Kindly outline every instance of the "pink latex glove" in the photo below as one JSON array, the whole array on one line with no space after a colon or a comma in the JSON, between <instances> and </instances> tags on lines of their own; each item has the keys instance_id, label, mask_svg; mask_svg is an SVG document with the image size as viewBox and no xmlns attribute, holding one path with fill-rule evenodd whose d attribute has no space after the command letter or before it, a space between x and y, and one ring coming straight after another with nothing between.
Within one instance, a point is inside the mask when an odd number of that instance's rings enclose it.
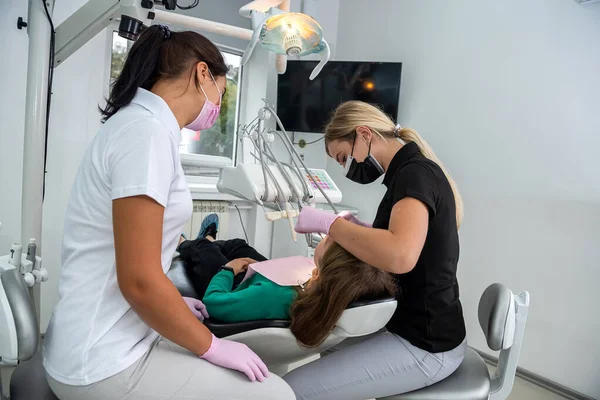
<instances>
[{"instance_id":1,"label":"pink latex glove","mask_svg":"<svg viewBox=\"0 0 600 400\"><path fill-rule=\"evenodd\" d=\"M209 318L209 315L207 311L206 307L200 300L188 297L183 297L184 302L186 303L188 307L197 318L202 322L205 318Z\"/></svg>"},{"instance_id":2,"label":"pink latex glove","mask_svg":"<svg viewBox=\"0 0 600 400\"><path fill-rule=\"evenodd\" d=\"M364 226L362 227L372 228L372 224L365 222L362 221L354 216L351 212L347 211L343 211L338 214L338 215L344 219L357 225Z\"/></svg>"},{"instance_id":3,"label":"pink latex glove","mask_svg":"<svg viewBox=\"0 0 600 400\"><path fill-rule=\"evenodd\" d=\"M339 216L333 213L320 210L307 206L305 206L300 213L295 227L295 231L302 234L311 233L316 233L329 234L329 229L333 223Z\"/></svg>"},{"instance_id":4,"label":"pink latex glove","mask_svg":"<svg viewBox=\"0 0 600 400\"><path fill-rule=\"evenodd\" d=\"M211 363L225 368L239 371L245 373L251 381L257 380L261 382L269 375L268 369L261 359L250 349L244 344L232 341L220 339L213 335L211 345L209 349L201 358L206 360Z\"/></svg>"}]
</instances>

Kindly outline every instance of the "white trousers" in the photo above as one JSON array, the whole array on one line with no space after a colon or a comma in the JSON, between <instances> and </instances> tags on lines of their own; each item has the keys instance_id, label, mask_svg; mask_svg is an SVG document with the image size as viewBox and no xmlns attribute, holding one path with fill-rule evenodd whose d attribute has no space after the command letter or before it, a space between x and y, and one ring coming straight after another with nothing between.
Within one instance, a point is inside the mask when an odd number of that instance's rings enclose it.
<instances>
[{"instance_id":1,"label":"white trousers","mask_svg":"<svg viewBox=\"0 0 600 400\"><path fill-rule=\"evenodd\" d=\"M51 388L60 400L211 400L294 400L295 396L290 387L279 377L273 374L263 382L252 382L242 373L219 367L199 358L185 349L169 341L161 339L157 341L149 351L133 365L117 375L88 386L72 386L61 383L47 376Z\"/></svg>"}]
</instances>

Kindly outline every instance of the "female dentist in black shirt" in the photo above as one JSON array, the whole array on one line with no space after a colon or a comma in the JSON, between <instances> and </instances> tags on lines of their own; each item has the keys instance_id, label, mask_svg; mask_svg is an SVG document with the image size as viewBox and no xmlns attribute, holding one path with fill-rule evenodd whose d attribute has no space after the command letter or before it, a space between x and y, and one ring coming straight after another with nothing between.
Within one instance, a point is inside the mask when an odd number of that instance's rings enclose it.
<instances>
[{"instance_id":1,"label":"female dentist in black shirt","mask_svg":"<svg viewBox=\"0 0 600 400\"><path fill-rule=\"evenodd\" d=\"M360 184L368 184L385 174L383 182L387 189L378 209L372 226L349 215L336 215L308 207L302 209L296 228L299 233L324 233L364 262L395 275L398 287L398 308L385 330L366 337L346 341L322 358L293 371L284 377L296 394L298 400L361 400L384 397L416 390L443 380L456 370L462 361L466 350L465 328L456 275L459 252L458 228L462 218L462 201L454 182L425 141L413 130L399 127L379 109L364 102L350 101L339 106L325 130L326 153L344 167L346 177Z\"/></svg>"}]
</instances>

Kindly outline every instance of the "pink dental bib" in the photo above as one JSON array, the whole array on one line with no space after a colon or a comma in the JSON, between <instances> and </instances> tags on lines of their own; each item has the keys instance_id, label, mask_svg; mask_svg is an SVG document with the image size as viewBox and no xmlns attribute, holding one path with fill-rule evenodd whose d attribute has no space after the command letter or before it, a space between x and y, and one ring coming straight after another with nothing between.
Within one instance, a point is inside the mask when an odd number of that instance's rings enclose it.
<instances>
[{"instance_id":1,"label":"pink dental bib","mask_svg":"<svg viewBox=\"0 0 600 400\"><path fill-rule=\"evenodd\" d=\"M309 258L301 256L280 258L252 264L250 264L242 282L245 281L257 272L273 282L281 286L299 286L305 283L311 278L313 269L316 268L314 264Z\"/></svg>"}]
</instances>

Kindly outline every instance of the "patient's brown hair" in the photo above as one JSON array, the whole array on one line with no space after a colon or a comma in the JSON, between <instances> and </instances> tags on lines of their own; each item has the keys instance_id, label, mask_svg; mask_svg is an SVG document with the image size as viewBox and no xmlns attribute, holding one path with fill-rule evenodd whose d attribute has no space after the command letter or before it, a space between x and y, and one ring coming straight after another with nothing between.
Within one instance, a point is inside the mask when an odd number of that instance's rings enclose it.
<instances>
[{"instance_id":1,"label":"patient's brown hair","mask_svg":"<svg viewBox=\"0 0 600 400\"><path fill-rule=\"evenodd\" d=\"M334 241L325 252L320 264L318 278L308 286L305 291L299 292L298 297L291 307L291 332L301 344L307 347L317 347L323 343L349 304L363 298L372 298L395 294L396 288L393 277L388 273L373 267L361 261L344 249Z\"/></svg>"}]
</instances>

